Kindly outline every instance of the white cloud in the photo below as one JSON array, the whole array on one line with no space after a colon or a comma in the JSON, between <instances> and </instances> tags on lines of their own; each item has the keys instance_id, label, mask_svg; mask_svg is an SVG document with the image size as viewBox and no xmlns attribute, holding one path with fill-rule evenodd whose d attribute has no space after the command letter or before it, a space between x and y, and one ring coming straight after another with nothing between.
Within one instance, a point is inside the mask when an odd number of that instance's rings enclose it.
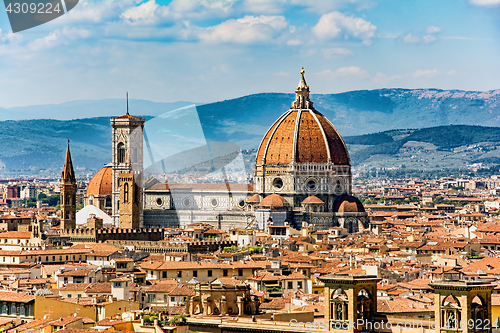
<instances>
[{"instance_id":1,"label":"white cloud","mask_svg":"<svg viewBox=\"0 0 500 333\"><path fill-rule=\"evenodd\" d=\"M258 42L266 42L271 40L281 31L287 27L287 23L284 16L270 16L263 15L259 16L248 16L238 19L231 19L214 26L207 28L203 28L199 33L199 38L204 41L213 42L253 43Z\"/></svg>"},{"instance_id":2,"label":"white cloud","mask_svg":"<svg viewBox=\"0 0 500 333\"><path fill-rule=\"evenodd\" d=\"M290 39L292 40L288 40L286 44L292 46L297 46L302 44L302 41L298 39Z\"/></svg>"},{"instance_id":3,"label":"white cloud","mask_svg":"<svg viewBox=\"0 0 500 333\"><path fill-rule=\"evenodd\" d=\"M410 33L409 33L403 37L403 42L406 43L416 43L420 41L420 37L412 34Z\"/></svg>"},{"instance_id":4,"label":"white cloud","mask_svg":"<svg viewBox=\"0 0 500 333\"><path fill-rule=\"evenodd\" d=\"M361 18L357 18L353 16L347 16L337 11L322 15L319 21L312 29L313 33L320 39L332 39L340 37L347 38L354 38L362 40L367 43L375 36L376 26L369 22Z\"/></svg>"},{"instance_id":5,"label":"white cloud","mask_svg":"<svg viewBox=\"0 0 500 333\"><path fill-rule=\"evenodd\" d=\"M484 6L495 6L500 5L500 0L470 0L470 4L471 3L475 5Z\"/></svg>"},{"instance_id":6,"label":"white cloud","mask_svg":"<svg viewBox=\"0 0 500 333\"><path fill-rule=\"evenodd\" d=\"M437 69L426 70L418 69L413 73L413 77L417 78L418 77L431 77L435 76L440 73Z\"/></svg>"},{"instance_id":7,"label":"white cloud","mask_svg":"<svg viewBox=\"0 0 500 333\"><path fill-rule=\"evenodd\" d=\"M439 33L441 30L441 28L433 25L431 25L427 27L425 31L428 34L432 34Z\"/></svg>"},{"instance_id":8,"label":"white cloud","mask_svg":"<svg viewBox=\"0 0 500 333\"><path fill-rule=\"evenodd\" d=\"M236 10L235 7L236 0L198 0L200 1L173 0L167 6L162 6L157 10L160 16L165 19L174 20L189 19L200 20L204 19L229 17L230 15L234 15Z\"/></svg>"},{"instance_id":9,"label":"white cloud","mask_svg":"<svg viewBox=\"0 0 500 333\"><path fill-rule=\"evenodd\" d=\"M437 38L433 35L426 35L422 37L423 41L426 43L428 43L436 41Z\"/></svg>"},{"instance_id":10,"label":"white cloud","mask_svg":"<svg viewBox=\"0 0 500 333\"><path fill-rule=\"evenodd\" d=\"M350 50L346 48L338 47L334 48L332 48L322 49L323 56L328 59L334 57L332 56L337 55L344 56L353 55L353 52Z\"/></svg>"},{"instance_id":11,"label":"white cloud","mask_svg":"<svg viewBox=\"0 0 500 333\"><path fill-rule=\"evenodd\" d=\"M369 77L368 72L356 66L350 66L348 67L341 67L334 71L328 70L324 70L318 73L316 73L317 76L325 78L333 78L349 76L364 77Z\"/></svg>"},{"instance_id":12,"label":"white cloud","mask_svg":"<svg viewBox=\"0 0 500 333\"><path fill-rule=\"evenodd\" d=\"M249 11L253 13L268 14L278 14L282 13L285 9L285 0L246 0L243 4L244 10Z\"/></svg>"},{"instance_id":13,"label":"white cloud","mask_svg":"<svg viewBox=\"0 0 500 333\"><path fill-rule=\"evenodd\" d=\"M48 35L44 37L36 39L28 44L28 48L34 51L38 51L44 49L50 48L59 45L61 41L59 31L56 31L52 32Z\"/></svg>"},{"instance_id":14,"label":"white cloud","mask_svg":"<svg viewBox=\"0 0 500 333\"><path fill-rule=\"evenodd\" d=\"M121 15L124 20L129 23L136 24L140 23L147 24L151 24L155 23L157 18L155 13L160 6L156 2L155 0L150 0L147 2L143 3L136 7L129 8Z\"/></svg>"}]
</instances>

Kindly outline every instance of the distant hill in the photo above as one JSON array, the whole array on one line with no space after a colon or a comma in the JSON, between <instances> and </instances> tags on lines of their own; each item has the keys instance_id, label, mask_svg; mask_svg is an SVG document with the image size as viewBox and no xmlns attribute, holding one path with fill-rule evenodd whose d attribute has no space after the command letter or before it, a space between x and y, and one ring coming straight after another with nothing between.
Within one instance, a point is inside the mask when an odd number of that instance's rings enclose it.
<instances>
[{"instance_id":1,"label":"distant hill","mask_svg":"<svg viewBox=\"0 0 500 333\"><path fill-rule=\"evenodd\" d=\"M450 165L477 163L489 164L498 162L496 153L497 137L495 128L448 126L453 125L467 125L500 126L500 90L485 92L447 91L433 89L382 89L369 91L354 91L337 94L311 95L315 108L326 116L346 139L349 145L353 165L362 167L383 166L397 167L403 164L407 167L438 168ZM0 177L20 175L54 175L60 173L67 138L71 139L73 158L79 175L91 175L103 165L111 161L111 133L109 116L123 114L125 110L124 100L77 101L54 105L0 109L0 119L18 119L0 122ZM290 107L295 94L263 93L197 106L198 116L206 139L210 141L235 143L244 149L256 149L266 131L278 117ZM176 108L187 106L190 102L164 103L136 100L130 100L131 114L157 116ZM67 120L34 119L28 120L18 120L24 118L54 118ZM402 128L425 129L421 130L398 130ZM469 130L474 132L472 139Z\"/></svg>"},{"instance_id":2,"label":"distant hill","mask_svg":"<svg viewBox=\"0 0 500 333\"><path fill-rule=\"evenodd\" d=\"M343 137L349 149L352 165L359 169L378 167L385 168L404 168L422 170L440 169L444 168L455 169L467 167L489 167L500 164L500 127L489 127L462 125L451 125L420 129L393 130L358 136Z\"/></svg>"}]
</instances>

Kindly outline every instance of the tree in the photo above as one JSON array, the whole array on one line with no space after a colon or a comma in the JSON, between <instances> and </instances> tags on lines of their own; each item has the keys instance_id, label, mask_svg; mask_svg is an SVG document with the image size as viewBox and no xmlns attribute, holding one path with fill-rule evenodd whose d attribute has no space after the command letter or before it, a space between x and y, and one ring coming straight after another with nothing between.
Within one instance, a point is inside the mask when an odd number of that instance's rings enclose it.
<instances>
[{"instance_id":1,"label":"tree","mask_svg":"<svg viewBox=\"0 0 500 333\"><path fill-rule=\"evenodd\" d=\"M38 200L41 200L47 198L47 195L44 193L40 193L38 196Z\"/></svg>"}]
</instances>

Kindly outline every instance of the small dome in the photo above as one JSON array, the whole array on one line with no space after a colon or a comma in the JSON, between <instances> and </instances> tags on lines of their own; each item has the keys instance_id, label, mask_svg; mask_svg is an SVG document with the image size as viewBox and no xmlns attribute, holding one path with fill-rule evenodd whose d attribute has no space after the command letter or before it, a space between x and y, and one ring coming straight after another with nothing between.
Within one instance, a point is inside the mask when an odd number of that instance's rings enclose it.
<instances>
[{"instance_id":1,"label":"small dome","mask_svg":"<svg viewBox=\"0 0 500 333\"><path fill-rule=\"evenodd\" d=\"M99 170L92 178L88 185L86 192L87 196L110 196L112 193L112 166L105 166Z\"/></svg>"},{"instance_id":2,"label":"small dome","mask_svg":"<svg viewBox=\"0 0 500 333\"><path fill-rule=\"evenodd\" d=\"M40 290L36 291L35 296L44 296L53 295L53 294L49 289L43 288L45 289L38 289Z\"/></svg>"},{"instance_id":3,"label":"small dome","mask_svg":"<svg viewBox=\"0 0 500 333\"><path fill-rule=\"evenodd\" d=\"M260 202L260 198L258 194L256 194L252 195L246 202L249 203L253 203L252 204L258 203Z\"/></svg>"},{"instance_id":4,"label":"small dome","mask_svg":"<svg viewBox=\"0 0 500 333\"><path fill-rule=\"evenodd\" d=\"M334 212L343 213L352 212L356 213L357 212L365 212L364 206L362 204L356 197L350 195L344 194L335 201L334 206Z\"/></svg>"},{"instance_id":5,"label":"small dome","mask_svg":"<svg viewBox=\"0 0 500 333\"><path fill-rule=\"evenodd\" d=\"M302 201L302 204L324 204L324 201L323 201L317 197L313 195L306 198L306 199Z\"/></svg>"},{"instance_id":6,"label":"small dome","mask_svg":"<svg viewBox=\"0 0 500 333\"><path fill-rule=\"evenodd\" d=\"M260 202L259 207L264 208L282 208L290 205L288 203L284 198L279 195L275 194L271 194L266 197Z\"/></svg>"}]
</instances>

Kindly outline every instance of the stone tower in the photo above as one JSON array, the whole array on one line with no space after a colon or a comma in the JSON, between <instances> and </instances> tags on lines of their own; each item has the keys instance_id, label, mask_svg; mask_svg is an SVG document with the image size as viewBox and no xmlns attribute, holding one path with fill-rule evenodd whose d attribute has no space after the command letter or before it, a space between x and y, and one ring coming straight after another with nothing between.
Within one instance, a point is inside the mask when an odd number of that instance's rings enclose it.
<instances>
[{"instance_id":1,"label":"stone tower","mask_svg":"<svg viewBox=\"0 0 500 333\"><path fill-rule=\"evenodd\" d=\"M325 285L324 292L325 318L330 324L330 330L336 329L351 333L367 330L369 323L373 323L377 310L377 284L381 279L375 276L363 275L340 276L340 275L331 274L319 278Z\"/></svg>"},{"instance_id":2,"label":"stone tower","mask_svg":"<svg viewBox=\"0 0 500 333\"><path fill-rule=\"evenodd\" d=\"M119 203L120 207L119 214L119 227L125 229L135 229L140 228L140 214L141 210L139 206L141 202L140 197L142 193L139 186L135 183L133 173L119 173L120 193L120 199Z\"/></svg>"},{"instance_id":3,"label":"stone tower","mask_svg":"<svg viewBox=\"0 0 500 333\"><path fill-rule=\"evenodd\" d=\"M72 229L76 228L76 195L77 187L75 175L71 157L69 145L69 140L68 142L66 156L61 178L60 191L60 205L61 209L60 228L62 230Z\"/></svg>"},{"instance_id":4,"label":"stone tower","mask_svg":"<svg viewBox=\"0 0 500 333\"><path fill-rule=\"evenodd\" d=\"M434 328L436 333L443 333L452 331L460 333L479 332L490 332L492 327L495 322L492 322L492 312L491 295L495 286L489 282L481 281L441 281L429 284L434 290L435 300L434 304L435 312L435 324Z\"/></svg>"},{"instance_id":5,"label":"stone tower","mask_svg":"<svg viewBox=\"0 0 500 333\"><path fill-rule=\"evenodd\" d=\"M119 178L121 173L129 174L133 175L134 183L137 187L138 194L133 196L138 200L136 203L139 209L139 228L142 223L143 192L142 187L143 153L143 136L144 118L133 116L129 114L128 105L128 93L127 95L127 112L125 115L111 119L113 144L112 151L112 215L115 226L120 226L120 185Z\"/></svg>"}]
</instances>

